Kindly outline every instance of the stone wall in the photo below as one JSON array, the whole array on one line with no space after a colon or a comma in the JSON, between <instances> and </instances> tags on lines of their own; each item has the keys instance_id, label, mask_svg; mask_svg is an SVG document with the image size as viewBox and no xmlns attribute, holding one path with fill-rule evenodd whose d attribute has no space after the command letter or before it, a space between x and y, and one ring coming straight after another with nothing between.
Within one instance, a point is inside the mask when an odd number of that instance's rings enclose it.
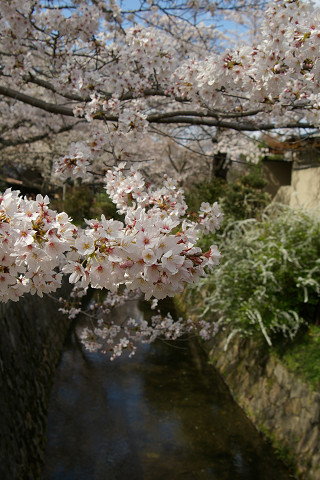
<instances>
[{"instance_id":1,"label":"stone wall","mask_svg":"<svg viewBox=\"0 0 320 480\"><path fill-rule=\"evenodd\" d=\"M0 341L0 413L1 417L0 466L0 479L5 480L35 480L40 479L45 441L45 431L49 393L56 365L59 358L70 321L58 312L59 304L49 297L43 298L28 296L15 303L0 304L0 326L1 330Z\"/></svg>"},{"instance_id":2,"label":"stone wall","mask_svg":"<svg viewBox=\"0 0 320 480\"><path fill-rule=\"evenodd\" d=\"M275 356L270 355L264 344L250 339L233 339L225 352L224 348L226 336L220 333L214 341L210 353L210 360L220 372L231 390L235 399L248 415L259 430L266 434L284 455L291 458L296 467L297 471L303 480L320 480L320 393L312 391L306 384L285 368Z\"/></svg>"}]
</instances>

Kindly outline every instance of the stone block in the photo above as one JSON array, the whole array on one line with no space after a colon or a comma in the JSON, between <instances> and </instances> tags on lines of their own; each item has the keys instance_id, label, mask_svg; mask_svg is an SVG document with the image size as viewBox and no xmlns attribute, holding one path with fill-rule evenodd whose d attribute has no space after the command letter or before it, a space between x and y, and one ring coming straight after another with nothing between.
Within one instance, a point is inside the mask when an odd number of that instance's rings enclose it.
<instances>
[{"instance_id":1,"label":"stone block","mask_svg":"<svg viewBox=\"0 0 320 480\"><path fill-rule=\"evenodd\" d=\"M284 387L287 388L289 383L289 374L285 367L282 364L278 363L277 364L274 369L274 375L276 378L279 384Z\"/></svg>"},{"instance_id":2,"label":"stone block","mask_svg":"<svg viewBox=\"0 0 320 480\"><path fill-rule=\"evenodd\" d=\"M269 392L269 398L270 402L274 405L282 405L284 404L286 399L283 395L283 391L278 383L274 383L272 387Z\"/></svg>"},{"instance_id":3,"label":"stone block","mask_svg":"<svg viewBox=\"0 0 320 480\"><path fill-rule=\"evenodd\" d=\"M316 392L311 394L307 402L305 402L305 407L308 411L310 415L312 424L319 424L320 420L320 394Z\"/></svg>"},{"instance_id":4,"label":"stone block","mask_svg":"<svg viewBox=\"0 0 320 480\"><path fill-rule=\"evenodd\" d=\"M292 383L291 382L290 398L299 398L308 397L309 393L309 390L306 384L305 384L301 381L297 379Z\"/></svg>"},{"instance_id":5,"label":"stone block","mask_svg":"<svg viewBox=\"0 0 320 480\"><path fill-rule=\"evenodd\" d=\"M276 362L275 358L271 357L270 357L266 365L265 373L268 378L273 376L274 375L274 371L276 367Z\"/></svg>"},{"instance_id":6,"label":"stone block","mask_svg":"<svg viewBox=\"0 0 320 480\"><path fill-rule=\"evenodd\" d=\"M297 446L296 452L299 457L304 459L308 458L312 456L316 453L320 462L319 441L319 431L315 428L310 428L310 425L309 428L305 429L304 433L301 434L301 438Z\"/></svg>"}]
</instances>

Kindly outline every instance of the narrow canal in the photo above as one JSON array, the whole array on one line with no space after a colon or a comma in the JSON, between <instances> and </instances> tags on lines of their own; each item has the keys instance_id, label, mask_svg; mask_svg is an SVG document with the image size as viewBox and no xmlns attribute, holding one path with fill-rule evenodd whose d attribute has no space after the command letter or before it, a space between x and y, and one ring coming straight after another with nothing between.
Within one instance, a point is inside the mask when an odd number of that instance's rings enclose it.
<instances>
[{"instance_id":1,"label":"narrow canal","mask_svg":"<svg viewBox=\"0 0 320 480\"><path fill-rule=\"evenodd\" d=\"M199 365L186 342L179 342L173 347L160 341L156 344L142 346L131 360L124 356L111 363L102 353L90 353L83 349L77 338L81 324L70 333L65 346L51 393L48 421L45 465L42 480L195 480L288 480L292 478L282 463L276 459L270 447L266 444L234 402L220 377L209 367ZM130 302L115 311L114 315L142 315L138 302Z\"/></svg>"}]
</instances>

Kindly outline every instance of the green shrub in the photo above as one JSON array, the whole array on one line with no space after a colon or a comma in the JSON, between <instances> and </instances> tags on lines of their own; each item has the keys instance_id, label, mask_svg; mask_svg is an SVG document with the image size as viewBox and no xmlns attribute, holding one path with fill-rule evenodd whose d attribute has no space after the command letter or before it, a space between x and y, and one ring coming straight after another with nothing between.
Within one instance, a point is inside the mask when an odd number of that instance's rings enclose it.
<instances>
[{"instance_id":1,"label":"green shrub","mask_svg":"<svg viewBox=\"0 0 320 480\"><path fill-rule=\"evenodd\" d=\"M259 166L252 167L250 172L240 177L234 182L228 183L228 188L221 200L221 207L227 219L241 220L251 218L258 218L262 212L270 202L270 195L262 190L266 187L266 182L263 178Z\"/></svg>"},{"instance_id":2,"label":"green shrub","mask_svg":"<svg viewBox=\"0 0 320 480\"><path fill-rule=\"evenodd\" d=\"M111 200L105 191L102 192L97 193L94 197L91 203L90 212L90 218L100 218L101 214L104 214L106 218L112 218L121 219L117 212L115 204Z\"/></svg>"},{"instance_id":3,"label":"green shrub","mask_svg":"<svg viewBox=\"0 0 320 480\"><path fill-rule=\"evenodd\" d=\"M220 199L225 195L228 187L226 180L219 178L215 177L208 181L203 181L198 183L194 183L190 188L185 189L186 202L188 206L190 211L197 212L199 211L202 202L207 202L211 204Z\"/></svg>"},{"instance_id":4,"label":"green shrub","mask_svg":"<svg viewBox=\"0 0 320 480\"><path fill-rule=\"evenodd\" d=\"M276 348L276 352L291 371L298 375L308 382L315 389L320 390L320 326L313 325L306 331L302 331L297 337L294 343L288 344L284 350L279 344Z\"/></svg>"},{"instance_id":5,"label":"green shrub","mask_svg":"<svg viewBox=\"0 0 320 480\"><path fill-rule=\"evenodd\" d=\"M266 183L262 176L259 165L253 165L248 173L240 175L236 180L228 182L223 179L214 177L209 181L205 181L193 185L186 194L186 201L191 211L198 211L202 202L207 202L212 203L218 200L227 222L231 220L240 220L248 218L258 217L260 213L270 202L270 196L263 189Z\"/></svg>"},{"instance_id":6,"label":"green shrub","mask_svg":"<svg viewBox=\"0 0 320 480\"><path fill-rule=\"evenodd\" d=\"M116 207L112 202L105 191L95 193L90 186L84 185L69 187L65 195L65 199L56 199L52 201L52 207L60 211L65 211L73 220L73 222L80 225L84 223L84 219L100 218L101 214L104 214L106 218L118 218L119 216L116 212Z\"/></svg>"},{"instance_id":7,"label":"green shrub","mask_svg":"<svg viewBox=\"0 0 320 480\"><path fill-rule=\"evenodd\" d=\"M293 338L301 325L306 322L312 322L319 302L320 282L320 215L315 213L308 213L282 206L270 206L265 212L260 220L250 219L235 222L228 226L220 236L218 242L222 252L222 263L189 292L189 296L195 298L194 294L202 294L204 304L203 315L210 318L219 318L219 323L231 326L232 334L251 335L258 331L263 334L269 345L280 333L286 337Z\"/></svg>"}]
</instances>

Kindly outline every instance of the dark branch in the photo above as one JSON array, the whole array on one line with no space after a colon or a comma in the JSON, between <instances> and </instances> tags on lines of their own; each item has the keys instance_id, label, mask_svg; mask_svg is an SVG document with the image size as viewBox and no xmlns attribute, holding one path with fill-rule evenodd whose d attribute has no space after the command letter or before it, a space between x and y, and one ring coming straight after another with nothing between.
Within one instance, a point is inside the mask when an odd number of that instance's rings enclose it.
<instances>
[{"instance_id":1,"label":"dark branch","mask_svg":"<svg viewBox=\"0 0 320 480\"><path fill-rule=\"evenodd\" d=\"M42 79L40 79L29 73L28 75L24 76L24 80L28 83L32 83L42 87L60 95L68 99L77 101L82 102L90 102L92 98L88 97L83 97L77 94L63 93L58 92L53 85L46 81Z\"/></svg>"},{"instance_id":2,"label":"dark branch","mask_svg":"<svg viewBox=\"0 0 320 480\"><path fill-rule=\"evenodd\" d=\"M8 87L4 87L0 85L0 94L22 102L41 109L50 113L59 114L66 116L74 117L73 109L72 108L50 103L44 101L30 96L12 89Z\"/></svg>"},{"instance_id":3,"label":"dark branch","mask_svg":"<svg viewBox=\"0 0 320 480\"><path fill-rule=\"evenodd\" d=\"M242 123L237 122L225 121L217 119L212 119L207 117L203 115L199 115L198 117L192 116L191 117L185 116L175 116L167 118L165 117L159 118L155 115L150 115L147 119L150 123L171 124L176 124L197 125L201 126L204 125L214 127L224 128L239 131L253 131L270 130L279 129L278 125L271 123L266 124L262 123L260 124L256 124L252 122ZM287 128L291 129L298 128L314 128L314 125L307 123L289 123L286 125L282 126L282 128Z\"/></svg>"},{"instance_id":4,"label":"dark branch","mask_svg":"<svg viewBox=\"0 0 320 480\"><path fill-rule=\"evenodd\" d=\"M150 114L147 118L148 123L168 124L203 125L207 126L225 128L240 131L248 131L273 130L279 128L277 124L270 123L236 122L221 120L219 114L208 113L190 110L192 111L183 111L167 112L159 114ZM14 99L51 113L74 117L73 109L62 105L52 104L6 87L0 86L0 94ZM99 111L93 118L100 120L116 122L118 118L112 115L107 115ZM314 125L307 123L302 123L296 122L285 125L281 128L314 128ZM256 111L246 112L242 115L239 113L233 113L225 114L224 118L240 117L251 115L251 116L262 111L258 110Z\"/></svg>"},{"instance_id":5,"label":"dark branch","mask_svg":"<svg viewBox=\"0 0 320 480\"><path fill-rule=\"evenodd\" d=\"M57 131L53 131L53 130L37 135L28 138L10 139L5 139L0 137L0 151L8 147L18 146L19 145L35 143L35 142L40 141L50 136L51 134L56 135L72 130L74 128L75 124L67 126L61 128Z\"/></svg>"}]
</instances>

